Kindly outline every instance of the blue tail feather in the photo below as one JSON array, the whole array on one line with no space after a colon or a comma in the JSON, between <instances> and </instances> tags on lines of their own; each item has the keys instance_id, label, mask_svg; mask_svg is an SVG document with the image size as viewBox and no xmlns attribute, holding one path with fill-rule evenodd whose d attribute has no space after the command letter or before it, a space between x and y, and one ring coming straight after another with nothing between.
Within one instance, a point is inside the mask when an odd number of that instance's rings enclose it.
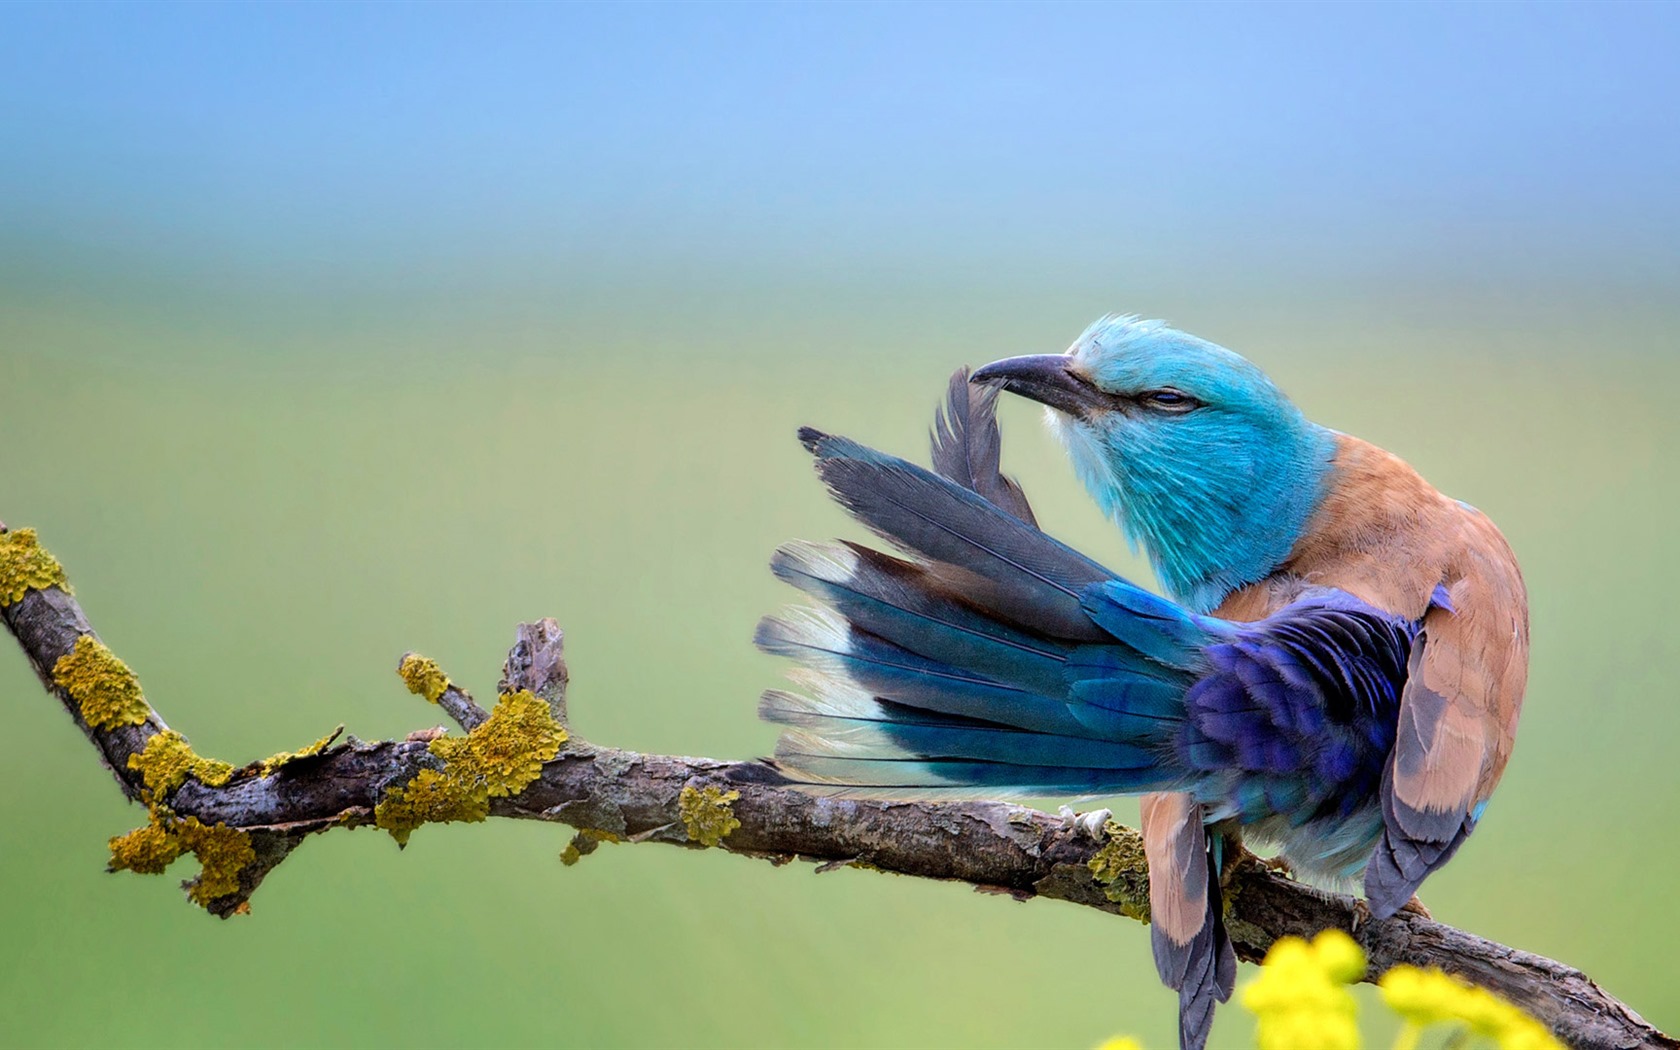
<instances>
[{"instance_id":1,"label":"blue tail feather","mask_svg":"<svg viewBox=\"0 0 1680 1050\"><path fill-rule=\"evenodd\" d=\"M1078 678L1068 688L1068 698L1078 718L1083 708L1093 708L1123 718L1135 720L1140 732L1149 722L1165 729L1184 720L1184 685L1140 675L1128 677L1097 678Z\"/></svg>"},{"instance_id":2,"label":"blue tail feather","mask_svg":"<svg viewBox=\"0 0 1680 1050\"><path fill-rule=\"evenodd\" d=\"M1155 756L1144 746L1042 733L989 724L955 721L938 722L922 712L895 710L891 702L879 704L876 711L842 715L814 709L801 709L788 702L785 694L771 694L761 706L761 713L767 720L801 730L824 741L837 757L895 760L917 757L937 761L958 759L1029 766L1056 765L1069 768L1144 772L1158 765Z\"/></svg>"},{"instance_id":3,"label":"blue tail feather","mask_svg":"<svg viewBox=\"0 0 1680 1050\"><path fill-rule=\"evenodd\" d=\"M872 695L894 700L908 708L969 717L996 724L1056 734L1078 734L1082 727L1063 701L921 657L877 637L852 631L843 621L811 613L798 619L770 617L761 622L756 642L766 652L791 657L818 674L826 682L851 685Z\"/></svg>"},{"instance_id":4,"label":"blue tail feather","mask_svg":"<svg viewBox=\"0 0 1680 1050\"><path fill-rule=\"evenodd\" d=\"M813 596L826 600L854 626L931 660L959 664L968 670L1037 691L1053 693L1063 686L1063 665L1068 648L1004 625L932 589L920 568L865 549L793 542L778 550L771 563L774 574Z\"/></svg>"},{"instance_id":5,"label":"blue tail feather","mask_svg":"<svg viewBox=\"0 0 1680 1050\"><path fill-rule=\"evenodd\" d=\"M1085 797L1146 792L1160 789L1153 780L1136 771L1070 768L1058 765L1038 766L978 761L911 758L897 759L857 759L779 748L776 756L790 782L818 792L855 797L916 798L941 796L974 797L979 787L987 797L1021 797L1043 795Z\"/></svg>"},{"instance_id":6,"label":"blue tail feather","mask_svg":"<svg viewBox=\"0 0 1680 1050\"><path fill-rule=\"evenodd\" d=\"M758 644L804 665L798 682L815 694L808 701L766 700L765 716L789 729L777 757L790 776L841 794L1071 794L1186 790L1220 818L1296 827L1330 816L1346 818L1347 798L1371 799L1393 736L1399 689L1416 624L1403 623L1340 591L1312 590L1269 619L1249 625L1195 614L1118 577L961 485L856 443L814 432L802 434L835 498L865 524L915 557L908 561L854 545L789 544L775 555L774 572L831 608L762 623Z\"/></svg>"},{"instance_id":7,"label":"blue tail feather","mask_svg":"<svg viewBox=\"0 0 1680 1050\"><path fill-rule=\"evenodd\" d=\"M1102 634L1081 611L1079 594L1086 585L1114 578L1112 573L967 489L916 466L845 439L807 430L800 435L817 456L817 470L836 500L863 523L898 546L925 557L1002 621L1034 627L1071 640L1101 640Z\"/></svg>"}]
</instances>

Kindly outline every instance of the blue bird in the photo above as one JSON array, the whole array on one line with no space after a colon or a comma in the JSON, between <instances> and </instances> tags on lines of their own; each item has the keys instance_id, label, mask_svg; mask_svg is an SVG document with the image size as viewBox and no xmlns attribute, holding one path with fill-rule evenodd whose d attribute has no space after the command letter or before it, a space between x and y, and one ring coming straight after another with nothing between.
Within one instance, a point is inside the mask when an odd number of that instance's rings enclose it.
<instances>
[{"instance_id":1,"label":"blue bird","mask_svg":"<svg viewBox=\"0 0 1680 1050\"><path fill-rule=\"evenodd\" d=\"M1332 885L1360 878L1372 915L1391 916L1473 831L1510 755L1527 675L1528 625L1525 586L1510 547L1485 515L1436 491L1397 456L1309 421L1256 366L1231 351L1153 321L1111 315L1089 328L1065 354L1010 358L953 378L948 410L935 427L934 472L809 427L799 434L836 501L906 557L851 543L788 543L774 555L772 571L823 604L763 620L757 644L800 663L792 678L803 692L768 691L760 714L783 728L775 762L790 780L815 793L895 798L1143 795L1155 962L1164 983L1180 992L1180 1046L1204 1047L1215 1007L1233 992L1236 960L1223 925L1219 878L1227 839L1273 847L1301 877ZM1041 532L1018 486L1000 473L993 401L999 388L1043 403L1087 490L1150 560L1167 598L1146 591Z\"/></svg>"}]
</instances>

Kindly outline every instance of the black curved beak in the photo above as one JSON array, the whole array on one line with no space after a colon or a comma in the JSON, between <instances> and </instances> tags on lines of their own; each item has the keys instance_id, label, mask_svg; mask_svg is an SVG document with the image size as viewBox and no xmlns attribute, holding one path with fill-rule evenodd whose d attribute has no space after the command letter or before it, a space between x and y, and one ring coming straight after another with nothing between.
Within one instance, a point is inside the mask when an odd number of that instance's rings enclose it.
<instances>
[{"instance_id":1,"label":"black curved beak","mask_svg":"<svg viewBox=\"0 0 1680 1050\"><path fill-rule=\"evenodd\" d=\"M1113 407L1111 398L1070 370L1071 360L1066 354L1032 355L1008 358L983 366L972 374L970 381L994 386L1042 403L1073 416L1084 417Z\"/></svg>"}]
</instances>

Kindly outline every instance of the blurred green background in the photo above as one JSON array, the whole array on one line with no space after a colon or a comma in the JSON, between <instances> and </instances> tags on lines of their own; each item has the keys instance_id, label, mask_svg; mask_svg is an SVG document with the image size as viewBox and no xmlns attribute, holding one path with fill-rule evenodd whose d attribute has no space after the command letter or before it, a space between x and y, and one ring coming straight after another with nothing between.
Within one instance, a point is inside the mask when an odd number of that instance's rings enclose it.
<instances>
[{"instance_id":1,"label":"blurred green background","mask_svg":"<svg viewBox=\"0 0 1680 1050\"><path fill-rule=\"evenodd\" d=\"M1525 565L1534 605L1533 681L1515 760L1476 838L1423 892L1438 918L1578 966L1665 1029L1680 1028L1675 972L1680 647L1671 616L1680 433L1680 207L1673 8L89 6L0 8L0 519L41 529L97 627L199 752L239 762L311 741L336 724L375 739L436 722L391 673L400 652L419 648L487 697L517 621L551 614L567 629L574 727L593 741L647 750L745 758L773 746L753 707L782 669L748 644L757 617L790 598L764 568L777 542L858 533L825 500L792 431L810 422L916 458L952 367L1059 348L1110 309L1162 316L1257 359L1318 420L1383 444L1500 522ZM371 830L315 838L264 884L250 917L219 923L186 904L169 877L104 875L105 839L140 822L14 649L0 645L0 1042L10 1046L1089 1046L1117 1031L1172 1045L1173 997L1155 982L1144 929L1126 921L851 870L828 875L665 847L609 847L563 870L566 829L506 822L422 829L405 853ZM1148 577L1084 497L1031 407L1004 404L1005 454L1052 532L1117 568ZM1214 1043L1242 1044L1248 1017L1225 1010Z\"/></svg>"}]
</instances>

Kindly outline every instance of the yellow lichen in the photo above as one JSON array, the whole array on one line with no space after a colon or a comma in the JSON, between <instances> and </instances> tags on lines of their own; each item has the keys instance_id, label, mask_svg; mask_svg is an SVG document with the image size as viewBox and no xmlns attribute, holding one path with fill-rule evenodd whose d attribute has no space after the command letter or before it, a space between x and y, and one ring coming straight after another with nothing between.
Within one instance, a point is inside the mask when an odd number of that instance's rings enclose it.
<instances>
[{"instance_id":1,"label":"yellow lichen","mask_svg":"<svg viewBox=\"0 0 1680 1050\"><path fill-rule=\"evenodd\" d=\"M739 790L724 791L711 785L699 789L687 784L679 793L679 812L690 840L707 847L716 847L733 831L741 826L739 820L733 815L732 804L740 798Z\"/></svg>"},{"instance_id":2,"label":"yellow lichen","mask_svg":"<svg viewBox=\"0 0 1680 1050\"><path fill-rule=\"evenodd\" d=\"M332 732L301 749L275 754L257 763L259 775L270 776L288 763L319 754L332 744L344 730L344 726L340 725Z\"/></svg>"},{"instance_id":3,"label":"yellow lichen","mask_svg":"<svg viewBox=\"0 0 1680 1050\"><path fill-rule=\"evenodd\" d=\"M482 779L491 798L516 794L539 776L543 764L555 757L568 734L554 718L547 704L527 690L502 695L487 720L471 731L466 738L441 738L428 745L431 753L445 760L446 768Z\"/></svg>"},{"instance_id":4,"label":"yellow lichen","mask_svg":"<svg viewBox=\"0 0 1680 1050\"><path fill-rule=\"evenodd\" d=\"M183 848L179 838L159 824L154 822L109 840L111 859L109 865L111 871L129 870L141 874L160 874L179 856Z\"/></svg>"},{"instance_id":5,"label":"yellow lichen","mask_svg":"<svg viewBox=\"0 0 1680 1050\"><path fill-rule=\"evenodd\" d=\"M443 762L442 770L426 769L406 784L389 792L376 808L376 824L387 830L403 845L413 830L426 823L483 820L488 813L488 798L516 795L540 775L543 764L556 756L567 735L544 702L526 690L504 695L486 720L463 738L440 737L427 745L431 754Z\"/></svg>"},{"instance_id":6,"label":"yellow lichen","mask_svg":"<svg viewBox=\"0 0 1680 1050\"><path fill-rule=\"evenodd\" d=\"M29 591L57 587L69 593L71 589L60 564L48 551L38 545L36 530L30 528L22 528L8 532L0 532L0 607L8 606L21 600Z\"/></svg>"},{"instance_id":7,"label":"yellow lichen","mask_svg":"<svg viewBox=\"0 0 1680 1050\"><path fill-rule=\"evenodd\" d=\"M249 833L222 824L205 825L195 817L177 819L165 807L153 807L151 823L109 841L111 871L129 870L142 874L160 874L183 853L192 852L201 865L200 874L187 885L190 900L206 908L215 900L240 892L239 874L256 859Z\"/></svg>"},{"instance_id":8,"label":"yellow lichen","mask_svg":"<svg viewBox=\"0 0 1680 1050\"><path fill-rule=\"evenodd\" d=\"M411 693L422 697L435 704L449 686L449 680L435 661L413 652L404 655L397 671Z\"/></svg>"},{"instance_id":9,"label":"yellow lichen","mask_svg":"<svg viewBox=\"0 0 1680 1050\"><path fill-rule=\"evenodd\" d=\"M593 853L601 842L619 843L624 841L623 837L615 833L601 829L579 828L573 838L563 850L559 858L564 866L573 866L583 857Z\"/></svg>"},{"instance_id":10,"label":"yellow lichen","mask_svg":"<svg viewBox=\"0 0 1680 1050\"><path fill-rule=\"evenodd\" d=\"M71 652L59 658L53 668L53 680L79 703L82 717L91 727L109 730L122 725L138 725L145 722L150 710L133 672L102 643L90 635L82 635L77 639Z\"/></svg>"},{"instance_id":11,"label":"yellow lichen","mask_svg":"<svg viewBox=\"0 0 1680 1050\"><path fill-rule=\"evenodd\" d=\"M399 845L406 845L411 833L423 824L459 821L475 822L484 820L488 814L488 795L482 783L431 769L423 769L408 783L387 793L375 809L375 824L389 832Z\"/></svg>"},{"instance_id":12,"label":"yellow lichen","mask_svg":"<svg viewBox=\"0 0 1680 1050\"><path fill-rule=\"evenodd\" d=\"M255 861L256 857L248 833L222 824L204 825L195 817L190 817L175 826L174 831L184 848L194 853L201 865L201 873L189 886L189 896L194 902L207 907L212 901L238 892L240 888L238 876L242 870Z\"/></svg>"},{"instance_id":13,"label":"yellow lichen","mask_svg":"<svg viewBox=\"0 0 1680 1050\"><path fill-rule=\"evenodd\" d=\"M128 767L141 773L147 800L160 799L180 786L189 775L209 786L221 786L227 783L235 770L229 763L197 756L184 737L172 730L165 730L151 736L142 752L129 756Z\"/></svg>"},{"instance_id":14,"label":"yellow lichen","mask_svg":"<svg viewBox=\"0 0 1680 1050\"><path fill-rule=\"evenodd\" d=\"M1106 844L1086 863L1094 880L1100 884L1107 899L1120 905L1122 913L1143 922L1150 921L1147 864L1141 835L1130 829L1111 821L1105 825Z\"/></svg>"}]
</instances>

